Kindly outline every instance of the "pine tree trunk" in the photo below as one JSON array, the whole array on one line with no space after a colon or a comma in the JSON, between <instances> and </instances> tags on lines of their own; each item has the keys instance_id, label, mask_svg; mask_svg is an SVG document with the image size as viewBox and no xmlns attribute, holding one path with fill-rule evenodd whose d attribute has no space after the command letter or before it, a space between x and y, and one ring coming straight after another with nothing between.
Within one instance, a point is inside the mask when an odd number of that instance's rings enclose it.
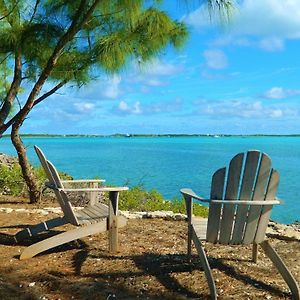
<instances>
[{"instance_id":1,"label":"pine tree trunk","mask_svg":"<svg viewBox=\"0 0 300 300\"><path fill-rule=\"evenodd\" d=\"M19 133L19 129L21 124L16 124L16 123L12 126L11 139L14 146L17 151L19 162L22 172L24 180L28 188L29 197L30 199L30 203L37 203L39 199L40 195L40 193L35 175L34 176L33 170L29 162L26 154L26 150L20 137Z\"/></svg>"}]
</instances>

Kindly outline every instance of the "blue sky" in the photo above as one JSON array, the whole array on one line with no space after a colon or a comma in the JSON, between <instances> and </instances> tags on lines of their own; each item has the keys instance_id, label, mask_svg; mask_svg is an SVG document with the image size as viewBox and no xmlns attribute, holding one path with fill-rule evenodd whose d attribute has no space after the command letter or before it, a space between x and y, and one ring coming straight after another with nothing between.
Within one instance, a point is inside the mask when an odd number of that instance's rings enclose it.
<instances>
[{"instance_id":1,"label":"blue sky","mask_svg":"<svg viewBox=\"0 0 300 300\"><path fill-rule=\"evenodd\" d=\"M205 6L198 6L196 1L188 7L178 1L170 0L164 2L163 9L177 19L187 22L190 32L190 37L184 48L180 51L166 49L160 57L141 68L132 62L119 75L109 76L103 75L95 82L79 90L75 88L66 88L36 107L24 124L23 133L98 134L129 133L155 133L250 134L255 133L278 134L287 134L300 133L300 0L248 0L240 1L228 25L216 17L211 21Z\"/></svg>"}]
</instances>

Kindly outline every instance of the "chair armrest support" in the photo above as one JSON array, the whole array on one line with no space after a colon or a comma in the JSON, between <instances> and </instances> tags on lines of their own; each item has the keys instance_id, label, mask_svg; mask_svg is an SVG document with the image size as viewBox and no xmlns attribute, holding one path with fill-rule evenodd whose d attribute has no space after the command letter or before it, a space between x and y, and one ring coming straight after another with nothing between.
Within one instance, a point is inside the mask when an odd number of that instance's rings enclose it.
<instances>
[{"instance_id":1,"label":"chair armrest support","mask_svg":"<svg viewBox=\"0 0 300 300\"><path fill-rule=\"evenodd\" d=\"M207 202L205 203L212 201L209 199L205 199L199 196L191 189L186 188L182 188L180 191L183 195L185 197L190 197L194 199L198 200L202 202Z\"/></svg>"}]
</instances>

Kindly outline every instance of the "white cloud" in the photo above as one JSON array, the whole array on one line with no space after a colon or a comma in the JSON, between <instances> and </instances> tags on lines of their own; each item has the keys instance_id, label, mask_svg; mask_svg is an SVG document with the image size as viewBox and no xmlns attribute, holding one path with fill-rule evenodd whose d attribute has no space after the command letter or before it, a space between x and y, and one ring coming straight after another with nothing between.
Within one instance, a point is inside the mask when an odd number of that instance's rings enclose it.
<instances>
[{"instance_id":1,"label":"white cloud","mask_svg":"<svg viewBox=\"0 0 300 300\"><path fill-rule=\"evenodd\" d=\"M280 109L274 109L270 111L270 114L271 118L281 118L283 115L283 111Z\"/></svg>"},{"instance_id":2,"label":"white cloud","mask_svg":"<svg viewBox=\"0 0 300 300\"><path fill-rule=\"evenodd\" d=\"M262 49L271 52L276 51L280 51L284 49L284 43L283 39L272 37L274 38L270 37L272 38L265 38L261 40L260 39L258 46Z\"/></svg>"},{"instance_id":3,"label":"white cloud","mask_svg":"<svg viewBox=\"0 0 300 300\"><path fill-rule=\"evenodd\" d=\"M203 54L206 61L207 68L208 67L214 69L223 69L227 67L228 65L227 57L223 51L215 49L216 50L205 50Z\"/></svg>"},{"instance_id":4,"label":"white cloud","mask_svg":"<svg viewBox=\"0 0 300 300\"><path fill-rule=\"evenodd\" d=\"M182 102L180 98L176 98L175 100L169 101L164 101L156 103L151 104L145 107L145 112L149 114L158 113L169 113L174 112L180 110L181 106L182 106Z\"/></svg>"},{"instance_id":5,"label":"white cloud","mask_svg":"<svg viewBox=\"0 0 300 300\"><path fill-rule=\"evenodd\" d=\"M120 94L120 90L119 86L121 82L121 78L119 76L115 75L106 83L106 84L104 88L101 93L105 98L114 99L116 99Z\"/></svg>"},{"instance_id":6,"label":"white cloud","mask_svg":"<svg viewBox=\"0 0 300 300\"><path fill-rule=\"evenodd\" d=\"M230 101L214 101L199 103L198 106L198 113L208 115L214 118L219 118L230 117L250 119L281 119L287 117L293 117L298 115L298 111L289 108L284 106L281 107L277 106L272 106L266 105L259 101L250 102L250 100L234 100Z\"/></svg>"},{"instance_id":7,"label":"white cloud","mask_svg":"<svg viewBox=\"0 0 300 300\"><path fill-rule=\"evenodd\" d=\"M230 26L227 24L227 38L220 39L216 41L216 45L227 44L233 44L241 46L253 46L258 47L266 51L279 51L284 49L284 41L287 39L300 39L300 0L246 0L240 1L235 13L231 18ZM206 7L204 5L187 16L186 21L200 31L206 28L214 25L208 16ZM254 41L246 37L251 37Z\"/></svg>"},{"instance_id":8,"label":"white cloud","mask_svg":"<svg viewBox=\"0 0 300 300\"><path fill-rule=\"evenodd\" d=\"M131 105L129 104L125 101L124 100L120 101L118 105L112 109L113 114L124 115L139 115L141 114L146 115L150 115L162 113L168 113L175 112L180 110L182 106L182 101L179 97L175 99L170 101L159 101L148 104L143 104L145 105L141 106L141 102L137 101Z\"/></svg>"},{"instance_id":9,"label":"white cloud","mask_svg":"<svg viewBox=\"0 0 300 300\"><path fill-rule=\"evenodd\" d=\"M264 93L264 97L270 99L283 99L291 96L300 95L300 90L290 89L285 89L281 87L273 87Z\"/></svg>"},{"instance_id":10,"label":"white cloud","mask_svg":"<svg viewBox=\"0 0 300 300\"><path fill-rule=\"evenodd\" d=\"M73 97L75 98L95 100L114 100L121 96L123 93L120 86L122 82L122 80L120 76L114 75L110 77L102 77L92 82L76 91L76 93Z\"/></svg>"},{"instance_id":11,"label":"white cloud","mask_svg":"<svg viewBox=\"0 0 300 300\"><path fill-rule=\"evenodd\" d=\"M76 112L81 113L85 113L89 112L95 108L95 104L86 102L81 103L81 102L79 103L74 103L74 107Z\"/></svg>"},{"instance_id":12,"label":"white cloud","mask_svg":"<svg viewBox=\"0 0 300 300\"><path fill-rule=\"evenodd\" d=\"M146 74L146 75L165 76L173 75L181 73L183 71L183 67L180 65L173 64L171 63L167 63L157 59L156 59L140 67L142 72Z\"/></svg>"},{"instance_id":13,"label":"white cloud","mask_svg":"<svg viewBox=\"0 0 300 300\"><path fill-rule=\"evenodd\" d=\"M119 110L123 111L127 111L129 109L128 104L124 101L120 101L118 106Z\"/></svg>"},{"instance_id":14,"label":"white cloud","mask_svg":"<svg viewBox=\"0 0 300 300\"><path fill-rule=\"evenodd\" d=\"M155 78L151 78L149 79L144 81L144 85L145 83L146 85L155 87L158 86L165 86L166 84L166 83L162 81Z\"/></svg>"},{"instance_id":15,"label":"white cloud","mask_svg":"<svg viewBox=\"0 0 300 300\"><path fill-rule=\"evenodd\" d=\"M118 107L119 113L126 114L140 114L142 113L139 100L136 102L131 106L128 105L127 102L126 102L122 100L122 101L119 102Z\"/></svg>"},{"instance_id":16,"label":"white cloud","mask_svg":"<svg viewBox=\"0 0 300 300\"><path fill-rule=\"evenodd\" d=\"M244 0L239 8L239 10L233 23L233 31L239 34L245 35L249 35L288 39L300 38L300 2L297 0L266 0L262 1L254 0Z\"/></svg>"}]
</instances>

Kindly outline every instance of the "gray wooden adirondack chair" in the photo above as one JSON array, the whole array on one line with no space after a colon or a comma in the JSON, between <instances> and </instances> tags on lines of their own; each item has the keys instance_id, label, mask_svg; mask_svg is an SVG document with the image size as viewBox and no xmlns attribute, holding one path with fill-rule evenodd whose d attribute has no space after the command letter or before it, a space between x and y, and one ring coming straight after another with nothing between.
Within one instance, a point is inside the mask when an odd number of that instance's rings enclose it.
<instances>
[{"instance_id":1,"label":"gray wooden adirondack chair","mask_svg":"<svg viewBox=\"0 0 300 300\"><path fill-rule=\"evenodd\" d=\"M56 235L36 243L26 248L21 255L19 259L27 259L47 250L80 238L109 230L109 251L113 253L118 251L118 228L122 227L126 225L126 218L118 215L118 199L120 191L128 190L128 187L110 187L76 188L65 188L63 184L80 183L85 182L94 186L102 183L104 180L71 180L64 181L60 179L59 175L54 166L51 162L47 160L41 149L35 146L35 150L37 154L48 179L46 186L53 190L60 205L63 213L63 216L52 219L27 228L19 232L14 236L17 242L24 239L66 224L71 224L76 226L77 228ZM85 192L91 195L92 201L84 208L78 211L74 211L67 194L69 192L74 193ZM109 192L109 206L97 201L96 200L95 194L101 192Z\"/></svg>"},{"instance_id":2,"label":"gray wooden adirondack chair","mask_svg":"<svg viewBox=\"0 0 300 300\"><path fill-rule=\"evenodd\" d=\"M279 182L279 173L271 167L271 160L267 155L258 151L249 151L246 153L239 153L230 162L229 169L223 168L216 171L212 178L210 199L204 199L195 194L191 189L180 189L185 199L188 219L188 257L191 258L191 243L194 242L196 248L208 282L211 296L214 299L218 298L215 284L211 270L201 241L206 241L216 244L241 245L253 244L253 261L257 262L258 244L273 263L286 282L290 289L294 298L299 300L299 286L287 267L266 239L265 235L271 211L273 205L280 203L275 196ZM209 214L208 219L198 220L192 216L192 209L193 199L209 203Z\"/></svg>"}]
</instances>

